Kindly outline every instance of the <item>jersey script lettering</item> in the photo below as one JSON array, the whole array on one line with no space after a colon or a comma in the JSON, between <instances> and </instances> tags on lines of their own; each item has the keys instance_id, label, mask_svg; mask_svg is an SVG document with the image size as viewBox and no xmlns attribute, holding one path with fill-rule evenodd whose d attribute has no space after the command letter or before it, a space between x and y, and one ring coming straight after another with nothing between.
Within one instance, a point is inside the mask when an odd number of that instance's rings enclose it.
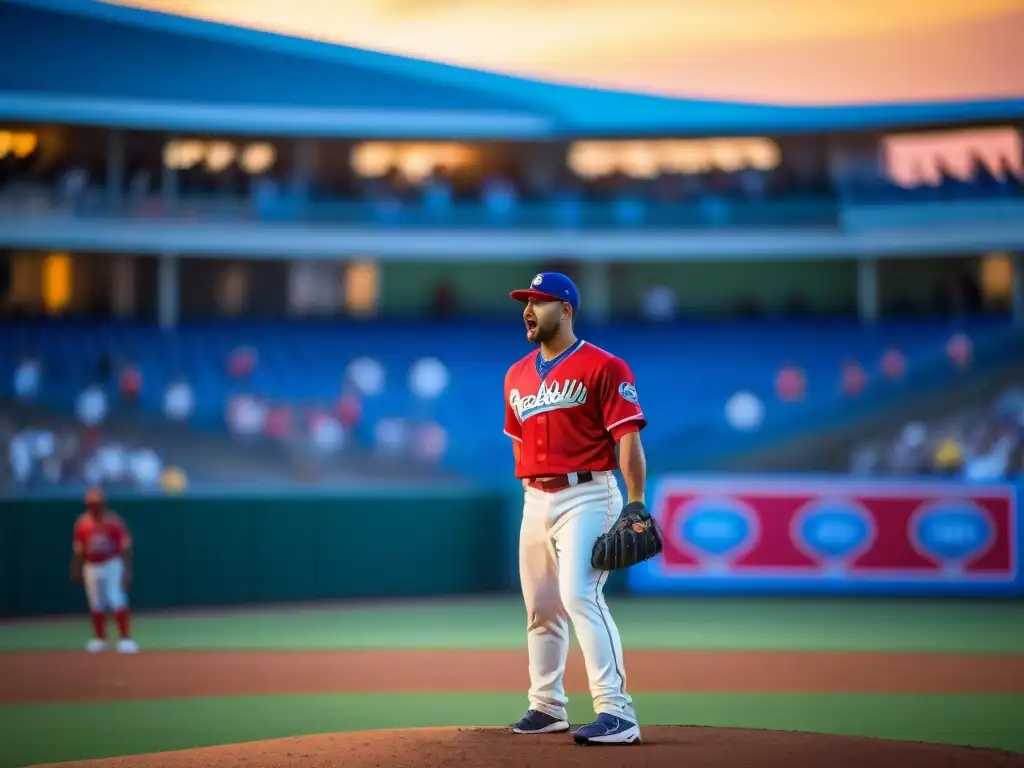
<instances>
[{"instance_id":1,"label":"jersey script lettering","mask_svg":"<svg viewBox=\"0 0 1024 768\"><path fill-rule=\"evenodd\" d=\"M560 409L575 407L586 403L589 389L580 381L574 379L564 381L560 384L556 382L549 383L542 381L536 394L522 396L518 389L511 389L509 396L509 402L521 423L534 415Z\"/></svg>"}]
</instances>

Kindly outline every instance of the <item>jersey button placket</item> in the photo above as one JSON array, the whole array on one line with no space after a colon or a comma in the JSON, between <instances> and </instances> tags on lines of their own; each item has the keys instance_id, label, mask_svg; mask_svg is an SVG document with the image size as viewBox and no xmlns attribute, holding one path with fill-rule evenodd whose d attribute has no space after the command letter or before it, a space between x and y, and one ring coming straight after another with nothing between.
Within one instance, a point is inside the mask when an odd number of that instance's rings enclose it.
<instances>
[{"instance_id":1,"label":"jersey button placket","mask_svg":"<svg viewBox=\"0 0 1024 768\"><path fill-rule=\"evenodd\" d=\"M546 414L541 414L537 416L538 436L536 443L537 446L536 459L538 463L547 463L548 426L547 423L548 422Z\"/></svg>"}]
</instances>

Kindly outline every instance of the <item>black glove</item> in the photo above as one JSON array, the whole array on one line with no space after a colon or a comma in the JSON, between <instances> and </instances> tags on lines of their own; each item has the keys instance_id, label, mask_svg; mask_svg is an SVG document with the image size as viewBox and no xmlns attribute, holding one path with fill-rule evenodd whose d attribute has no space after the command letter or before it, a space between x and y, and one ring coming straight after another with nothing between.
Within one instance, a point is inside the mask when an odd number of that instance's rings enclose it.
<instances>
[{"instance_id":1,"label":"black glove","mask_svg":"<svg viewBox=\"0 0 1024 768\"><path fill-rule=\"evenodd\" d=\"M607 571L626 568L656 556L663 550L663 539L657 523L650 515L642 502L636 501L627 504L609 531L598 538L592 550L592 565L595 569Z\"/></svg>"}]
</instances>

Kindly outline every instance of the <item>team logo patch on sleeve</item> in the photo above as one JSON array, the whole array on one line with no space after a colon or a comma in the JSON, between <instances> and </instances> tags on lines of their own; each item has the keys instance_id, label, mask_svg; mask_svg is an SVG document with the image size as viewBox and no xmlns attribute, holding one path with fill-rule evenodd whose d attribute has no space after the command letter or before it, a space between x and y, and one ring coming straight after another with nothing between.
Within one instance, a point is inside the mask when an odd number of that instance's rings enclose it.
<instances>
[{"instance_id":1,"label":"team logo patch on sleeve","mask_svg":"<svg viewBox=\"0 0 1024 768\"><path fill-rule=\"evenodd\" d=\"M634 404L638 404L638 398L635 386L631 383L627 382L622 382L618 388L619 395L627 401Z\"/></svg>"}]
</instances>

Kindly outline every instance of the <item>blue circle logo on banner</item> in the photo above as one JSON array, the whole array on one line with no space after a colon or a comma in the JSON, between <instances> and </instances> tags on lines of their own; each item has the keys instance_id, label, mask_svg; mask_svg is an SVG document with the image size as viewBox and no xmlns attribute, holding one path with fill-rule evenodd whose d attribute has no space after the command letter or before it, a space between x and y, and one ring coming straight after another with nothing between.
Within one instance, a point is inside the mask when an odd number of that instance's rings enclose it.
<instances>
[{"instance_id":1,"label":"blue circle logo on banner","mask_svg":"<svg viewBox=\"0 0 1024 768\"><path fill-rule=\"evenodd\" d=\"M858 507L842 500L827 500L814 503L805 508L797 533L805 546L810 552L829 559L845 559L868 544L873 532L871 522Z\"/></svg>"},{"instance_id":2,"label":"blue circle logo on banner","mask_svg":"<svg viewBox=\"0 0 1024 768\"><path fill-rule=\"evenodd\" d=\"M985 550L990 544L994 534L992 522L981 508L967 500L944 500L926 505L911 519L911 535L916 544L926 553L944 561L962 561Z\"/></svg>"},{"instance_id":3,"label":"blue circle logo on banner","mask_svg":"<svg viewBox=\"0 0 1024 768\"><path fill-rule=\"evenodd\" d=\"M753 530L753 524L746 514L743 505L728 499L701 499L693 504L682 525L682 538L686 543L708 555L720 557L733 553L747 542Z\"/></svg>"}]
</instances>

